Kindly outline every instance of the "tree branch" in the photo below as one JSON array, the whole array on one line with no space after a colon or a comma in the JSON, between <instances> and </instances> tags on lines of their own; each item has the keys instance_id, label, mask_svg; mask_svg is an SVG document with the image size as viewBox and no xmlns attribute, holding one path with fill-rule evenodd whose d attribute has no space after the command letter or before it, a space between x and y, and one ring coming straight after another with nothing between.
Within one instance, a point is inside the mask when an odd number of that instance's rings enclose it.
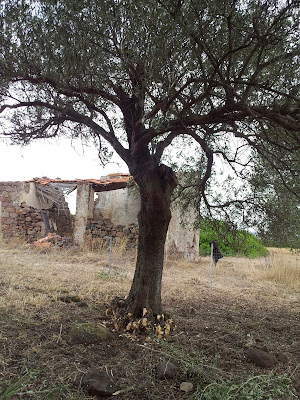
<instances>
[{"instance_id":1,"label":"tree branch","mask_svg":"<svg viewBox=\"0 0 300 400\"><path fill-rule=\"evenodd\" d=\"M63 108L56 105L41 101L35 100L37 101L20 102L17 104L9 105L7 104L0 107L0 113L7 109L13 109L33 107L42 107L49 110L60 114L62 119L67 122L67 120L80 123L93 130L97 134L101 135L107 142L111 144L116 151L125 162L129 162L129 151L124 148L111 130L108 132L89 117L82 115L76 111L75 111L73 107L69 105ZM108 119L107 115L103 111L101 115L102 115ZM45 126L45 128L49 127L50 125ZM109 121L109 128L111 125Z\"/></svg>"},{"instance_id":2,"label":"tree branch","mask_svg":"<svg viewBox=\"0 0 300 400\"><path fill-rule=\"evenodd\" d=\"M171 132L165 139L157 144L156 150L154 156L157 162L159 162L166 147L170 145L174 139L178 136L178 133L174 132Z\"/></svg>"}]
</instances>

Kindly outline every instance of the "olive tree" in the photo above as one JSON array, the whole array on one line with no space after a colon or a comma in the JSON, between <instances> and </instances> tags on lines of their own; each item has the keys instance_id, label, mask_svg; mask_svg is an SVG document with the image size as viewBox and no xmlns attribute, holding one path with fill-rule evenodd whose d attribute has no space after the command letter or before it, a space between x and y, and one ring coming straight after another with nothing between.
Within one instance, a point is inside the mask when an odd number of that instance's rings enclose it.
<instances>
[{"instance_id":1,"label":"olive tree","mask_svg":"<svg viewBox=\"0 0 300 400\"><path fill-rule=\"evenodd\" d=\"M300 248L300 188L299 171L292 171L293 166L299 169L300 153L295 151L293 154L285 154L281 151L281 158L288 157L288 161L291 171L297 173L289 174L282 172L281 175L275 173L273 169L263 160L258 157L254 157L255 161L255 166L250 177L250 182L251 192L254 198L253 205L253 212L250 216L251 222L256 228L257 233L265 245L272 246L296 248Z\"/></svg>"},{"instance_id":2,"label":"olive tree","mask_svg":"<svg viewBox=\"0 0 300 400\"><path fill-rule=\"evenodd\" d=\"M59 136L82 137L95 143L104 162L111 148L124 160L139 189L141 200L141 207L138 218L139 228L138 254L134 278L126 303L128 309L136 316L140 315L144 306L155 314L161 313L161 286L164 258L164 245L171 215L170 208L172 194L178 182L172 168L163 161L163 155L180 137L196 143L204 156L206 168L199 174L198 189L203 204L212 208L206 190L216 155L235 168L247 165L244 149L249 146L266 159L280 148L291 151L299 146L299 63L297 0L234 0L230 1L156 0L80 0L5 0L0 15L0 83L2 135L10 137L15 143L27 143L36 139ZM230 146L234 141L238 141L238 146Z\"/></svg>"}]
</instances>

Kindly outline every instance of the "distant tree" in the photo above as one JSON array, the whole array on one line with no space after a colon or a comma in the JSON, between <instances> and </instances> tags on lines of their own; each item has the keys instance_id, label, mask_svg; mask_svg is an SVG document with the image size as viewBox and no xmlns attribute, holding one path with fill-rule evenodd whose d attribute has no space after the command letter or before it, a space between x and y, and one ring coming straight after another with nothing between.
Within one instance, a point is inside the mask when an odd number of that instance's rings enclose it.
<instances>
[{"instance_id":1,"label":"distant tree","mask_svg":"<svg viewBox=\"0 0 300 400\"><path fill-rule=\"evenodd\" d=\"M300 185L299 172L295 171L294 165L297 169L300 162L300 151L293 153L293 155L289 154L289 159L290 167L294 169L294 176L281 175L275 174L273 169L261 159L257 159L257 163L254 169L250 180L251 188L255 200L253 203L252 225L256 226L257 234L263 241L265 245L270 246L283 247L300 248Z\"/></svg>"},{"instance_id":2,"label":"distant tree","mask_svg":"<svg viewBox=\"0 0 300 400\"><path fill-rule=\"evenodd\" d=\"M239 174L249 163L247 148L252 148L268 161L282 147L291 151L299 147L299 81L298 0L252 0L215 1L171 0L94 0L56 0L5 0L0 13L0 88L3 135L9 137L16 143L27 143L35 139L48 138L64 135L94 140L104 162L112 148L126 163L139 188L141 199L138 252L135 274L126 305L135 316L140 315L144 306L155 314L161 313L161 285L164 257L164 246L171 214L170 210L171 196L178 183L174 171L162 161L164 153L176 143L189 147L191 141L197 144L205 161L205 169L197 175L197 190L200 194L200 203L210 209L241 202L236 198L225 204L212 204L206 190L216 157L221 158ZM279 168L290 169L287 164Z\"/></svg>"}]
</instances>

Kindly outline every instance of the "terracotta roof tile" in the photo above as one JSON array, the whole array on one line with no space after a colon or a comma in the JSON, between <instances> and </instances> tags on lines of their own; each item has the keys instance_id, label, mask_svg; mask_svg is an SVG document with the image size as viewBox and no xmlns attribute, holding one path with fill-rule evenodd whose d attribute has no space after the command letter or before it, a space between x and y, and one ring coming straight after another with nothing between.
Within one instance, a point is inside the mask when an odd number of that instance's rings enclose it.
<instances>
[{"instance_id":1,"label":"terracotta roof tile","mask_svg":"<svg viewBox=\"0 0 300 400\"><path fill-rule=\"evenodd\" d=\"M50 183L59 184L64 184L68 185L73 184L75 185L88 183L92 185L95 191L102 191L113 190L122 188L126 187L130 179L130 174L110 174L112 175L105 176L98 179L80 179L66 180L55 178L57 179L52 179L44 177L45 178L36 178L26 182L33 182L37 183L41 185L46 185Z\"/></svg>"}]
</instances>

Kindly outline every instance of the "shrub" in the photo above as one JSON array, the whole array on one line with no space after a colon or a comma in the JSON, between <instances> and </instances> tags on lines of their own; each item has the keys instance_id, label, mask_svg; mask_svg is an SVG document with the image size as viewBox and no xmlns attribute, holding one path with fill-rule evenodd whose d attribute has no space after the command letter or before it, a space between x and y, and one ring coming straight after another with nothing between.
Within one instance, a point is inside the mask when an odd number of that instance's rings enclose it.
<instances>
[{"instance_id":1,"label":"shrub","mask_svg":"<svg viewBox=\"0 0 300 400\"><path fill-rule=\"evenodd\" d=\"M217 243L221 252L224 256L235 255L250 257L257 257L266 256L269 252L254 235L244 230L240 230L235 228L223 221L218 221L204 220L200 225L199 250L201 255L210 255L210 243L213 239Z\"/></svg>"}]
</instances>

